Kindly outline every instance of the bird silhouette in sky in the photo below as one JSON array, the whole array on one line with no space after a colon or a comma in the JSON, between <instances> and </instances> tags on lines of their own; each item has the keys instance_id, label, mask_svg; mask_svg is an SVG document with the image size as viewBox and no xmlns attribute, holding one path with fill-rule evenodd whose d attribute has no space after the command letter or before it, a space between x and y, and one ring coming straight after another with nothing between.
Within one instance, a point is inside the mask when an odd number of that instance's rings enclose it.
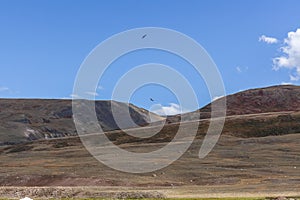
<instances>
[{"instance_id":1,"label":"bird silhouette in sky","mask_svg":"<svg viewBox=\"0 0 300 200\"><path fill-rule=\"evenodd\" d=\"M142 36L142 40L143 39L148 35L146 34Z\"/></svg>"},{"instance_id":2,"label":"bird silhouette in sky","mask_svg":"<svg viewBox=\"0 0 300 200\"><path fill-rule=\"evenodd\" d=\"M155 100L151 98L149 98L151 99L149 100L153 102Z\"/></svg>"}]
</instances>

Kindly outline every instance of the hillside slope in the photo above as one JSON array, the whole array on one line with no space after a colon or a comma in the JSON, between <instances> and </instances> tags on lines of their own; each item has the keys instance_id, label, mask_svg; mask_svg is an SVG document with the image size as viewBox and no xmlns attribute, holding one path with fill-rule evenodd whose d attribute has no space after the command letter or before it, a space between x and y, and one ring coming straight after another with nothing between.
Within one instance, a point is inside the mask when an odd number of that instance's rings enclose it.
<instances>
[{"instance_id":1,"label":"hillside slope","mask_svg":"<svg viewBox=\"0 0 300 200\"><path fill-rule=\"evenodd\" d=\"M54 100L32 99L0 99L0 144L6 144L38 139L45 138L52 138L68 136L72 136L77 135L72 116L72 100ZM121 115L128 110L128 104L112 101L96 101L95 108L99 123L105 131L119 129L113 118L111 110L111 105L114 104L117 108L118 114ZM142 126L148 124L150 121L149 112L143 109L130 104L129 109L133 121L138 125ZM158 120L163 118L151 113L152 117ZM128 124L128 128L133 126L132 124Z\"/></svg>"},{"instance_id":2,"label":"hillside slope","mask_svg":"<svg viewBox=\"0 0 300 200\"><path fill-rule=\"evenodd\" d=\"M53 100L31 99L0 99L0 144L12 144L24 141L48 138L71 136L77 135L72 116L72 104L71 100ZM278 112L300 111L300 86L284 85L286 86L277 86L248 90L227 96L227 116L234 116L254 114ZM229 131L232 135L244 137L266 135L293 133L298 132L298 117L285 114L279 118L275 115L272 123L272 127L276 127L276 130L270 129L270 124L264 123L260 125L263 129L256 130L246 134L242 131L233 130ZM111 101L96 101L95 108L98 119L104 131L116 130L118 127L113 118L111 108L112 103L117 107L118 115L122 117L128 108L128 104ZM132 119L137 125L142 126L149 124L151 122L148 111L130 104L129 108ZM211 104L200 109L201 118L205 119L210 117ZM200 110L194 112L183 114L186 121L197 120L194 114ZM180 121L180 115L168 116L168 123L172 123ZM252 126L251 130L257 126L248 120L242 120L243 122L237 124L242 124ZM152 113L152 119L158 120L162 120L163 118ZM128 129L135 126L132 124L128 123ZM264 129L273 130L271 134ZM237 123L238 117L235 118Z\"/></svg>"},{"instance_id":3,"label":"hillside slope","mask_svg":"<svg viewBox=\"0 0 300 200\"><path fill-rule=\"evenodd\" d=\"M286 111L300 111L300 86L288 85L283 85L279 86L275 86L263 88L246 90L246 91L239 92L235 94L229 95L226 97L227 105L227 115L239 115L259 113L277 112ZM202 113L210 110L210 104L201 109Z\"/></svg>"},{"instance_id":4,"label":"hillside slope","mask_svg":"<svg viewBox=\"0 0 300 200\"><path fill-rule=\"evenodd\" d=\"M226 96L227 111L226 115L228 116L237 115L254 114L274 112L291 111L300 111L300 86L288 85L282 85L278 86L274 86L263 88L251 89L233 94ZM210 118L211 103L198 110L193 112L187 113L182 115L186 121L193 120L197 120L196 116L196 112L200 112L200 119ZM177 115L168 117L169 123L176 122L180 121L180 115ZM216 100L219 101L223 98Z\"/></svg>"}]
</instances>

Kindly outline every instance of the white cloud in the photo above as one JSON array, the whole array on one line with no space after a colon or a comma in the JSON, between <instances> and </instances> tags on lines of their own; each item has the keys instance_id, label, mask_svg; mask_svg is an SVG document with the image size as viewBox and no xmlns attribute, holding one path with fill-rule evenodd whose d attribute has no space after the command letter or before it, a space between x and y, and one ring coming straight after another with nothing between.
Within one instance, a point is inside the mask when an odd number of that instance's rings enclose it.
<instances>
[{"instance_id":1,"label":"white cloud","mask_svg":"<svg viewBox=\"0 0 300 200\"><path fill-rule=\"evenodd\" d=\"M84 94L83 97L77 94L72 94L69 96L73 99L81 99L79 98L84 99L86 98L87 99L91 98L87 96L89 96L93 97L94 96L98 96L100 95L96 92L91 92L93 91L89 92L85 92L85 96Z\"/></svg>"},{"instance_id":2,"label":"white cloud","mask_svg":"<svg viewBox=\"0 0 300 200\"><path fill-rule=\"evenodd\" d=\"M264 35L263 35L259 37L259 41L264 42L269 44L273 44L278 43L278 39L272 37L268 37Z\"/></svg>"},{"instance_id":3,"label":"white cloud","mask_svg":"<svg viewBox=\"0 0 300 200\"><path fill-rule=\"evenodd\" d=\"M75 98L79 96L76 94L71 94L70 97Z\"/></svg>"},{"instance_id":4,"label":"white cloud","mask_svg":"<svg viewBox=\"0 0 300 200\"><path fill-rule=\"evenodd\" d=\"M71 94L70 97L75 99L81 97L79 95L75 94Z\"/></svg>"},{"instance_id":5,"label":"white cloud","mask_svg":"<svg viewBox=\"0 0 300 200\"><path fill-rule=\"evenodd\" d=\"M182 113L189 112L189 110L184 109L180 107L180 105L174 103L170 103L169 106L163 106L159 104L156 104L156 109L151 109L151 112L155 113L159 115L174 115Z\"/></svg>"},{"instance_id":6,"label":"white cloud","mask_svg":"<svg viewBox=\"0 0 300 200\"><path fill-rule=\"evenodd\" d=\"M104 90L104 87L100 85L99 85L97 89L100 90Z\"/></svg>"},{"instance_id":7,"label":"white cloud","mask_svg":"<svg viewBox=\"0 0 300 200\"><path fill-rule=\"evenodd\" d=\"M8 91L10 89L6 87L1 87L0 85L0 92Z\"/></svg>"},{"instance_id":8,"label":"white cloud","mask_svg":"<svg viewBox=\"0 0 300 200\"><path fill-rule=\"evenodd\" d=\"M85 92L85 94L92 96L98 96L100 95L96 92Z\"/></svg>"},{"instance_id":9,"label":"white cloud","mask_svg":"<svg viewBox=\"0 0 300 200\"><path fill-rule=\"evenodd\" d=\"M290 80L293 81L298 81L300 79L299 75L293 76L295 75L290 75Z\"/></svg>"},{"instance_id":10,"label":"white cloud","mask_svg":"<svg viewBox=\"0 0 300 200\"><path fill-rule=\"evenodd\" d=\"M223 97L225 96L223 95L221 96L217 96L213 97L213 101L214 101Z\"/></svg>"},{"instance_id":11,"label":"white cloud","mask_svg":"<svg viewBox=\"0 0 300 200\"><path fill-rule=\"evenodd\" d=\"M298 81L300 78L300 29L298 29L294 32L290 32L288 33L288 37L284 39L284 46L280 49L283 54L282 56L274 58L273 61L274 65L273 68L274 70L278 70L281 68L286 68L294 71L292 75L290 75L290 80L293 81Z\"/></svg>"},{"instance_id":12,"label":"white cloud","mask_svg":"<svg viewBox=\"0 0 300 200\"><path fill-rule=\"evenodd\" d=\"M292 83L290 82L281 82L281 85L292 85Z\"/></svg>"},{"instance_id":13,"label":"white cloud","mask_svg":"<svg viewBox=\"0 0 300 200\"><path fill-rule=\"evenodd\" d=\"M236 70L239 74L240 73L244 72L248 70L248 67L244 67L238 66L237 65Z\"/></svg>"}]
</instances>

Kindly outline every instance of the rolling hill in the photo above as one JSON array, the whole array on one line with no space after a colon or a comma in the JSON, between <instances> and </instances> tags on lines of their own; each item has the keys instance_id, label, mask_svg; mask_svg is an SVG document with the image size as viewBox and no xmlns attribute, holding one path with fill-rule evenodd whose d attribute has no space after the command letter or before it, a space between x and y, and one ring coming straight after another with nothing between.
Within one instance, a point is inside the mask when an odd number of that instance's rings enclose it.
<instances>
[{"instance_id":1,"label":"rolling hill","mask_svg":"<svg viewBox=\"0 0 300 200\"><path fill-rule=\"evenodd\" d=\"M226 96L227 108L227 119L223 133L241 137L252 137L293 133L300 131L298 110L300 112L300 86L285 85L283 86L274 86L265 88L253 89ZM77 134L72 117L72 100L66 100L25 99L0 99L0 144L13 144L21 142L42 139L72 136L76 136ZM118 115L122 116L129 107L131 117L136 124L128 123L127 128L132 128L137 126L147 126L153 119L158 121L165 119L157 115L151 113L151 120L147 110L135 106L131 104L127 104L114 101L96 101L95 106L98 120L104 131L110 131L119 129L113 118L111 110L111 104L114 104L118 109ZM171 132L176 132L177 127L176 123L180 121L181 115L167 116L168 125L162 130L168 130L168 134L162 131L153 138L172 138ZM201 120L210 118L211 103L196 111L183 114L185 120L190 121L199 120L195 117L195 113L200 111ZM135 141L139 139L129 136L124 141ZM115 132L112 137L117 138L124 137L119 131L117 137ZM208 122L203 122L198 132L205 132L202 127ZM237 116L244 116L241 121ZM256 115L254 116L244 117L247 115Z\"/></svg>"},{"instance_id":2,"label":"rolling hill","mask_svg":"<svg viewBox=\"0 0 300 200\"><path fill-rule=\"evenodd\" d=\"M49 138L53 138L77 135L72 116L72 100L26 99L0 99L0 144L12 144L24 141ZM118 127L113 118L111 110L111 105L114 104L119 115L123 115L128 109L133 120L137 125L141 126L147 125L150 121L149 112L144 109L135 106L131 104L130 105L114 101L95 101L95 109L99 123L104 131L108 131L118 129ZM161 117L151 113L152 120L161 120ZM137 126L128 122L127 128L131 128Z\"/></svg>"},{"instance_id":3,"label":"rolling hill","mask_svg":"<svg viewBox=\"0 0 300 200\"><path fill-rule=\"evenodd\" d=\"M226 116L239 115L254 114L275 112L290 111L300 111L300 86L290 85L280 85L278 86L274 86L263 88L245 90L237 93L226 96L227 111ZM195 116L195 112L200 112L200 118L205 119L210 118L211 104L209 104L196 111L184 114L183 115L185 120L198 120ZM171 123L180 121L180 115L173 116L169 116L167 120ZM215 100L220 101L223 97L220 99Z\"/></svg>"}]
</instances>

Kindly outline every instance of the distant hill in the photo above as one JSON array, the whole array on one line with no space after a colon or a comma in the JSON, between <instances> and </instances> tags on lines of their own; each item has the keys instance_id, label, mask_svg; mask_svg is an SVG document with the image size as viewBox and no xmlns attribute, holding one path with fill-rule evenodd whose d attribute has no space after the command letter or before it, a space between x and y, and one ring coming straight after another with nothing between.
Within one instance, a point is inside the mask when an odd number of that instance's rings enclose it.
<instances>
[{"instance_id":1,"label":"distant hill","mask_svg":"<svg viewBox=\"0 0 300 200\"><path fill-rule=\"evenodd\" d=\"M235 94L229 95L226 97L227 105L227 115L238 115L260 113L276 112L287 111L300 111L300 86L288 85L283 85L279 86L275 86L263 88L246 90L246 91L239 92ZM202 113L210 110L210 104L201 109Z\"/></svg>"},{"instance_id":2,"label":"distant hill","mask_svg":"<svg viewBox=\"0 0 300 200\"><path fill-rule=\"evenodd\" d=\"M56 100L34 99L0 99L0 144L6 144L38 139L71 136L77 135L72 116L72 100ZM118 114L121 115L129 109L132 118L135 123L140 126L143 126L150 123L149 111L135 106L131 104L130 105L114 101L96 101L95 108L99 122L104 131L119 129L113 118L111 110L111 106L113 103L117 107ZM158 120L163 118L152 113L150 118ZM128 123L127 129L128 128L135 126Z\"/></svg>"},{"instance_id":3,"label":"distant hill","mask_svg":"<svg viewBox=\"0 0 300 200\"><path fill-rule=\"evenodd\" d=\"M255 89L251 89L226 96L227 112L227 116L237 115L254 114L274 112L291 111L300 111L300 86L288 85L282 85L276 86ZM200 111L200 118L204 119L206 118L210 118L211 104L208 104L199 110L181 115L184 116L185 120L197 120L195 113ZM168 116L169 123L180 121L180 115L173 116ZM223 98L216 100L219 101Z\"/></svg>"},{"instance_id":4,"label":"distant hill","mask_svg":"<svg viewBox=\"0 0 300 200\"><path fill-rule=\"evenodd\" d=\"M236 136L246 137L255 136L261 136L290 133L294 133L299 131L298 122L299 122L298 115L287 115L281 116L280 112L296 111L300 111L300 86L285 85L283 86L276 86L264 88L246 90L226 97L227 105L227 116L236 116L230 120L230 125L228 119L224 131ZM12 144L30 140L71 136L77 135L72 116L72 100L66 100L25 99L0 99L0 144ZM127 104L114 101L96 101L95 108L99 123L105 132L119 129L113 118L111 110L111 104L117 106L118 115L122 117L129 108L132 119L137 125L142 126L148 125L153 119L158 121L164 118L151 113L151 119L147 110L135 106L131 104ZM269 113L276 112L276 116L274 115L272 122L264 123L266 117L263 115L259 117L259 122L253 122L243 118L238 127L234 125L239 121L238 115ZM210 114L211 104L209 104L197 111L183 114L185 121L197 120L195 113L200 111L200 115L202 119L210 118ZM180 121L181 115L168 116L167 122L170 124ZM252 127L251 132L245 133L244 127ZM169 132L175 132L177 131L168 125ZM127 128L135 127L135 125L128 123ZM257 129L257 123L263 128ZM134 137L129 140L135 140ZM258 119L258 117L250 118ZM165 134L163 130L161 134Z\"/></svg>"}]
</instances>

